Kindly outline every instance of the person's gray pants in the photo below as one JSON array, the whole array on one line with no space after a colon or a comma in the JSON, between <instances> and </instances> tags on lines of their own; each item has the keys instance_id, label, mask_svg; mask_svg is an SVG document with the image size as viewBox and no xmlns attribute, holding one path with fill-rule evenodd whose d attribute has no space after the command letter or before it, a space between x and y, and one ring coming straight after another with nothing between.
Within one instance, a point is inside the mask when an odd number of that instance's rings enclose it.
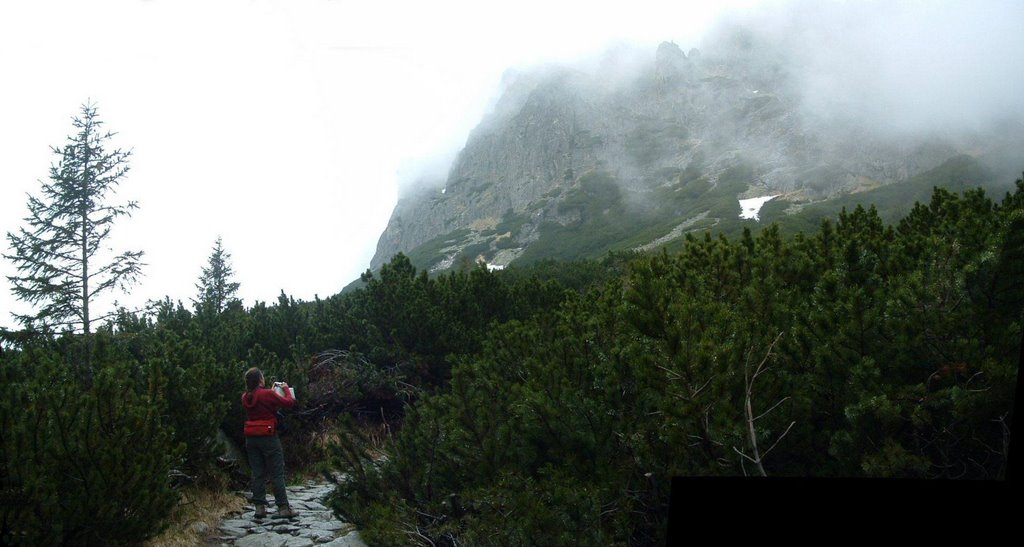
<instances>
[{"instance_id":1,"label":"person's gray pants","mask_svg":"<svg viewBox=\"0 0 1024 547\"><path fill-rule=\"evenodd\" d=\"M246 449L252 474L252 482L251 486L254 505L266 505L266 481L269 475L271 480L276 504L278 508L288 507L288 503L285 485L283 450L280 440L277 435L258 437L246 437Z\"/></svg>"}]
</instances>

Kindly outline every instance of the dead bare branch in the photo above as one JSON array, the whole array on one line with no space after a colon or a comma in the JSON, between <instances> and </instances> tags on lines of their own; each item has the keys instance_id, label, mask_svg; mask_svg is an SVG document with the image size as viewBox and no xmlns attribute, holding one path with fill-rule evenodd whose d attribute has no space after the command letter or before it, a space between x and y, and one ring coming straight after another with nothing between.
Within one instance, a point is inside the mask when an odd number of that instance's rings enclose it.
<instances>
[{"instance_id":1,"label":"dead bare branch","mask_svg":"<svg viewBox=\"0 0 1024 547\"><path fill-rule=\"evenodd\" d=\"M769 413L791 397L790 396L786 396L766 411L761 414L754 419L755 422L760 419Z\"/></svg>"},{"instance_id":2,"label":"dead bare branch","mask_svg":"<svg viewBox=\"0 0 1024 547\"><path fill-rule=\"evenodd\" d=\"M783 336L781 331L772 342L769 346L767 351L764 357L755 370L753 376L750 380L751 385L762 372L766 371L765 365L770 357L773 355L773 351L774 347L779 340Z\"/></svg>"},{"instance_id":3,"label":"dead bare branch","mask_svg":"<svg viewBox=\"0 0 1024 547\"><path fill-rule=\"evenodd\" d=\"M744 459L748 460L756 465L759 465L759 462L753 458L744 453L734 446L733 445L733 450Z\"/></svg>"},{"instance_id":4,"label":"dead bare branch","mask_svg":"<svg viewBox=\"0 0 1024 547\"><path fill-rule=\"evenodd\" d=\"M770 344L763 358L751 376L749 370L749 360L754 348L748 348L746 361L744 365L745 395L744 409L747 419L748 436L753 453L753 458L733 447L737 453L753 462L761 476L768 476L762 464L764 456L759 453L758 443L754 422L770 412L785 400L780 401L767 411L755 418L753 414L752 402L754 383L759 375L767 370L765 365L773 354L774 347L780 339L783 333L781 331ZM787 427L786 432L776 440L769 451L776 446L789 430Z\"/></svg>"},{"instance_id":5,"label":"dead bare branch","mask_svg":"<svg viewBox=\"0 0 1024 547\"><path fill-rule=\"evenodd\" d=\"M715 377L713 374L704 384L691 393L691 398L696 398L710 383Z\"/></svg>"},{"instance_id":6,"label":"dead bare branch","mask_svg":"<svg viewBox=\"0 0 1024 547\"><path fill-rule=\"evenodd\" d=\"M660 365L655 366L668 374L670 380L675 381L679 380L683 377L679 373L668 368Z\"/></svg>"},{"instance_id":7,"label":"dead bare branch","mask_svg":"<svg viewBox=\"0 0 1024 547\"><path fill-rule=\"evenodd\" d=\"M412 538L413 535L421 539L426 545L430 545L432 547L436 547L436 545L431 539L426 536L422 534L418 526L411 529L404 529L403 531Z\"/></svg>"},{"instance_id":8,"label":"dead bare branch","mask_svg":"<svg viewBox=\"0 0 1024 547\"><path fill-rule=\"evenodd\" d=\"M778 444L788 433L793 426L797 422L792 421L782 435L780 435L769 449L765 451L763 455L762 454L762 459L768 455Z\"/></svg>"}]
</instances>

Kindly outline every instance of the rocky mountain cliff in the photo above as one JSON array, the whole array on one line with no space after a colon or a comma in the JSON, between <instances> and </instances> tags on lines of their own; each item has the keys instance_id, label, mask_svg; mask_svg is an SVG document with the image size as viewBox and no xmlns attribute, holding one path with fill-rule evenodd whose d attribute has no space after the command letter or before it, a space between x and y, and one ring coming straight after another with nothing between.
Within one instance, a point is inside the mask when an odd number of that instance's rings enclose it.
<instances>
[{"instance_id":1,"label":"rocky mountain cliff","mask_svg":"<svg viewBox=\"0 0 1024 547\"><path fill-rule=\"evenodd\" d=\"M684 50L666 42L639 64L629 52L611 52L597 68L546 67L514 77L493 110L470 135L443 184L401 197L380 240L370 268L376 269L398 252L406 252L417 266L438 272L466 259L501 267L517 260L597 256L611 249L651 248L693 231L740 221L738 199L773 195L793 213L806 204L891 184L926 171L965 151L966 145L948 139L888 137L860 124L813 118L800 108L803 92L782 54L754 43L750 36L740 33L718 41L709 51Z\"/></svg>"}]
</instances>

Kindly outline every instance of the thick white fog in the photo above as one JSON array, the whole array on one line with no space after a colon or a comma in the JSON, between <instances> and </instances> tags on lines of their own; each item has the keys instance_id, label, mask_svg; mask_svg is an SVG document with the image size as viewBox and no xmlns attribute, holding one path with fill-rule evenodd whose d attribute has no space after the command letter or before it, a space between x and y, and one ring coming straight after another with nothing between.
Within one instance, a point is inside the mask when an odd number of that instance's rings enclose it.
<instances>
[{"instance_id":1,"label":"thick white fog","mask_svg":"<svg viewBox=\"0 0 1024 547\"><path fill-rule=\"evenodd\" d=\"M109 243L117 250L145 250L144 278L128 295L110 295L101 307L116 299L132 308L165 296L187 302L218 234L231 254L245 304L273 300L281 290L302 300L335 293L365 270L401 189L425 179L439 181L469 133L501 93L503 74L549 62L599 62L610 48L632 43L653 53L659 42L671 39L683 47L714 48L717 29L741 23L789 51L810 113L823 119L853 119L895 131L978 128L1024 110L1024 43L1018 28L1024 5L1017 1L899 2L708 2L517 2L191 1L110 0L90 2L48 0L0 4L0 161L0 234L22 226L27 192L35 195L55 158L48 147L63 144L81 104L93 99L107 128L119 133L113 145L135 150L118 197L140 202L135 216L118 220ZM10 294L9 283L0 278L0 326L13 326L8 311L28 309ZM11 261L1 260L0 277L15 274Z\"/></svg>"},{"instance_id":2,"label":"thick white fog","mask_svg":"<svg viewBox=\"0 0 1024 547\"><path fill-rule=\"evenodd\" d=\"M956 132L981 130L1010 119L1021 119L1024 109L1024 35L1019 30L1024 4L1014 1L951 2L945 1L916 1L820 2L806 1L765 5L746 12L729 14L719 28L741 25L753 30L758 39L781 49L790 62L808 113L826 120L851 121L898 133L930 131Z\"/></svg>"}]
</instances>

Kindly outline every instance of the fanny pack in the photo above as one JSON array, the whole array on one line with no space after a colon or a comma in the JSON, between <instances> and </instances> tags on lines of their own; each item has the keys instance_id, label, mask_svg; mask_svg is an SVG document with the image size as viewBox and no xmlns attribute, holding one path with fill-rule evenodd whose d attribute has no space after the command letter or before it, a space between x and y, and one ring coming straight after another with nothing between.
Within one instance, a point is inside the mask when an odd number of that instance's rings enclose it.
<instances>
[{"instance_id":1,"label":"fanny pack","mask_svg":"<svg viewBox=\"0 0 1024 547\"><path fill-rule=\"evenodd\" d=\"M269 420L249 420L244 423L244 435L247 437L272 436L276 433L276 420L271 419Z\"/></svg>"}]
</instances>

